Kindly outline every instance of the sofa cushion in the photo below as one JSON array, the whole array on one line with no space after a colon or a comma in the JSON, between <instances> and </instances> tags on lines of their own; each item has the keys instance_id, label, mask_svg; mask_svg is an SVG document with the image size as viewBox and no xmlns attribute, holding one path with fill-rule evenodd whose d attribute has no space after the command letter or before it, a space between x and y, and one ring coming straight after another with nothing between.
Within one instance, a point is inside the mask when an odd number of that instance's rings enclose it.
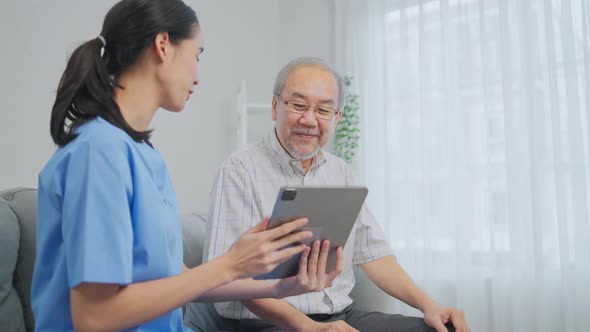
<instances>
[{"instance_id":1,"label":"sofa cushion","mask_svg":"<svg viewBox=\"0 0 590 332\"><path fill-rule=\"evenodd\" d=\"M34 331L34 319L31 307L31 288L32 278L36 253L36 234L37 190L28 188L16 188L0 192L0 196L7 202L19 222L20 238L17 263L14 276L14 286L22 302L23 314L27 331Z\"/></svg>"},{"instance_id":2,"label":"sofa cushion","mask_svg":"<svg viewBox=\"0 0 590 332\"><path fill-rule=\"evenodd\" d=\"M184 263L190 268L200 265L202 262L203 250L205 243L205 234L207 230L206 218L203 215L192 214L180 216L183 228L183 243ZM184 319L186 326L197 332L204 331L227 331L232 329L227 327L226 321L218 315L212 303L190 303L186 305Z\"/></svg>"},{"instance_id":3,"label":"sofa cushion","mask_svg":"<svg viewBox=\"0 0 590 332\"><path fill-rule=\"evenodd\" d=\"M183 259L186 266L190 268L200 265L202 261L204 243L206 228L207 226L205 217L197 214L190 214L186 215L182 215L181 218L183 237Z\"/></svg>"},{"instance_id":4,"label":"sofa cushion","mask_svg":"<svg viewBox=\"0 0 590 332\"><path fill-rule=\"evenodd\" d=\"M20 232L17 218L10 207L7 201L0 197L0 254L0 293L0 319L3 331L25 331L22 303L13 284L14 272L16 268L19 246Z\"/></svg>"}]
</instances>

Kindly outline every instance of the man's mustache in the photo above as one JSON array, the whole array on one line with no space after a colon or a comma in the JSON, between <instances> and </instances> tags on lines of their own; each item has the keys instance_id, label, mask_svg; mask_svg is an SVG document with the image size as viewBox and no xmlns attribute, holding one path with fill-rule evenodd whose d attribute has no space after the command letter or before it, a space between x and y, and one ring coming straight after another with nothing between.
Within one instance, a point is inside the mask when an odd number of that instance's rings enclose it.
<instances>
[{"instance_id":1,"label":"man's mustache","mask_svg":"<svg viewBox=\"0 0 590 332\"><path fill-rule=\"evenodd\" d=\"M321 136L321 131L317 128L309 128L299 127L295 127L290 131L294 134L299 134L315 136Z\"/></svg>"}]
</instances>

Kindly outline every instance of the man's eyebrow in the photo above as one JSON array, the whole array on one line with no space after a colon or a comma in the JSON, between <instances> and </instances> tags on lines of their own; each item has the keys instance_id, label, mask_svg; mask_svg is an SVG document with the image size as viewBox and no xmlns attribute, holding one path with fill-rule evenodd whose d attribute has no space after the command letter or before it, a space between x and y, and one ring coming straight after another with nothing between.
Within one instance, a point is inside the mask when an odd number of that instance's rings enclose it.
<instances>
[{"instance_id":1,"label":"man's eyebrow","mask_svg":"<svg viewBox=\"0 0 590 332\"><path fill-rule=\"evenodd\" d=\"M292 97L303 99L305 99L308 98L304 95L298 92L294 92L291 94L291 98ZM326 99L324 100L320 100L320 104L325 104L332 103L333 105L334 101L335 100L330 99Z\"/></svg>"}]
</instances>

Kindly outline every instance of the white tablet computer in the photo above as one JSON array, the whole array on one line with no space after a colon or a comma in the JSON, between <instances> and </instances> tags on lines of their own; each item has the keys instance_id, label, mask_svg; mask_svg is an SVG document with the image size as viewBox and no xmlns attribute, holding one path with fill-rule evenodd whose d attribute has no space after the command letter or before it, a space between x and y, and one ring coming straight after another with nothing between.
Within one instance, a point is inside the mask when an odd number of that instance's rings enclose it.
<instances>
[{"instance_id":1,"label":"white tablet computer","mask_svg":"<svg viewBox=\"0 0 590 332\"><path fill-rule=\"evenodd\" d=\"M307 217L309 221L303 229L312 231L314 235L303 243L311 245L314 240L330 239L330 250L327 263L326 272L334 269L336 262L336 250L338 246L344 247L369 190L365 187L347 186L295 186L293 187L283 187L279 192L270 219L269 228L273 228L291 220L302 217ZM278 266L271 272L254 277L254 279L278 279L296 275L298 271L300 255L295 255L288 260Z\"/></svg>"}]
</instances>

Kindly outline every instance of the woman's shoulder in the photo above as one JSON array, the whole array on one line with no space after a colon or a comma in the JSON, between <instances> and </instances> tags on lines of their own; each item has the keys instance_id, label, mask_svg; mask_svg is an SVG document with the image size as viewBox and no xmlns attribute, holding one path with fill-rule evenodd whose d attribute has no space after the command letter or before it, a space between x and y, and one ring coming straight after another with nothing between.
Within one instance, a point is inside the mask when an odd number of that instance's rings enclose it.
<instances>
[{"instance_id":1,"label":"woman's shoulder","mask_svg":"<svg viewBox=\"0 0 590 332\"><path fill-rule=\"evenodd\" d=\"M133 147L134 141L123 131L100 118L96 118L85 123L75 130L78 136L66 145L56 150L39 174L39 186L49 187L56 182L60 182L66 174L90 172L117 172L125 175L129 173L128 166L133 155Z\"/></svg>"},{"instance_id":2,"label":"woman's shoulder","mask_svg":"<svg viewBox=\"0 0 590 332\"><path fill-rule=\"evenodd\" d=\"M74 143L74 145L79 144L100 147L106 146L111 147L117 146L124 147L134 142L132 138L127 133L100 117L96 117L80 126L75 131L78 135L70 144Z\"/></svg>"},{"instance_id":3,"label":"woman's shoulder","mask_svg":"<svg viewBox=\"0 0 590 332\"><path fill-rule=\"evenodd\" d=\"M112 160L122 161L128 158L130 149L134 142L125 132L109 123L103 119L98 117L83 124L74 130L77 135L77 137L63 147L57 149L49 161L46 168L62 167L67 164L73 161L80 160L88 162L96 158L104 158Z\"/></svg>"}]
</instances>

